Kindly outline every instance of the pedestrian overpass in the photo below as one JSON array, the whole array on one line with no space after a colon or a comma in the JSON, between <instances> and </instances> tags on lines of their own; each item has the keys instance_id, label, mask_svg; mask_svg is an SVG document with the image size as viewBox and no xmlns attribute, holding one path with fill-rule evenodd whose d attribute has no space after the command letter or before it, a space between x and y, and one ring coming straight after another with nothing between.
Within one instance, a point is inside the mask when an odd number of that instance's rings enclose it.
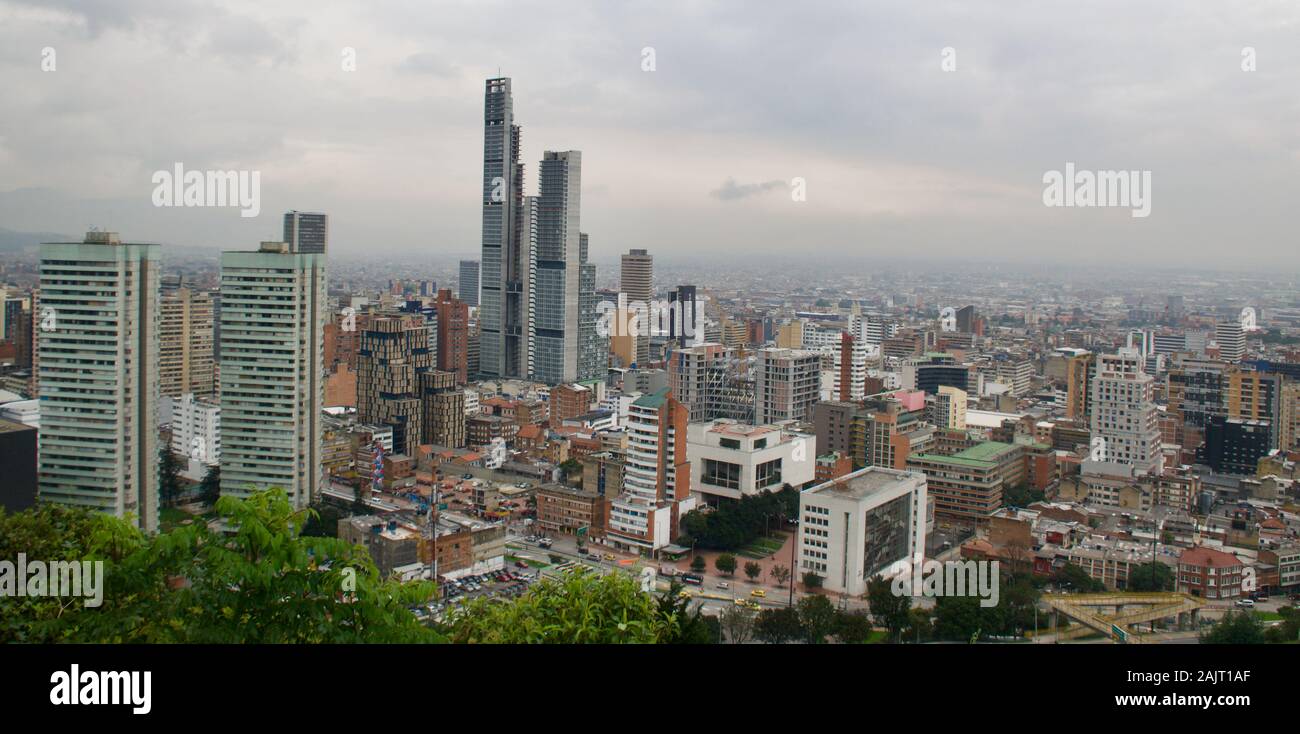
<instances>
[{"instance_id":1,"label":"pedestrian overpass","mask_svg":"<svg viewBox=\"0 0 1300 734\"><path fill-rule=\"evenodd\" d=\"M1181 592L1108 592L1089 594L1046 594L1041 598L1057 613L1063 614L1079 624L1056 634L1057 642L1099 633L1121 643L1141 643L1143 634L1135 631L1133 625L1174 617L1180 626L1187 625L1195 629L1198 622L1198 612L1206 604L1199 598Z\"/></svg>"}]
</instances>

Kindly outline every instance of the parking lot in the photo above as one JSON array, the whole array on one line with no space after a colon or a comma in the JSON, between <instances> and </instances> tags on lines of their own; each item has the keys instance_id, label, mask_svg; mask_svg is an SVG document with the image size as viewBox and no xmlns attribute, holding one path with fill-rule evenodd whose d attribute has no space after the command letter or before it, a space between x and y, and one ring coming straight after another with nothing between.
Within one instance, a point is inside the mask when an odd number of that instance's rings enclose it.
<instances>
[{"instance_id":1,"label":"parking lot","mask_svg":"<svg viewBox=\"0 0 1300 734\"><path fill-rule=\"evenodd\" d=\"M539 577L537 573L521 561L499 571L466 576L456 579L442 581L438 584L440 600L413 609L419 619L439 622L444 621L449 610L469 599L482 598L510 599L525 593L530 585Z\"/></svg>"}]
</instances>

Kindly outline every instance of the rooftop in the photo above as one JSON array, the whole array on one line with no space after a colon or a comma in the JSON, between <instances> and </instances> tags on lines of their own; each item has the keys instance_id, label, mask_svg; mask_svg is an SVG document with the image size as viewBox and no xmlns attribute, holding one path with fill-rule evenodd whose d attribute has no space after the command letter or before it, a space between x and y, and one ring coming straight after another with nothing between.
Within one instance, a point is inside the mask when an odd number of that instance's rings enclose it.
<instances>
[{"instance_id":1,"label":"rooftop","mask_svg":"<svg viewBox=\"0 0 1300 734\"><path fill-rule=\"evenodd\" d=\"M904 483L923 476L918 472L910 472L885 469L878 467L868 467L806 490L811 495L832 496L859 500L882 491L894 488Z\"/></svg>"}]
</instances>

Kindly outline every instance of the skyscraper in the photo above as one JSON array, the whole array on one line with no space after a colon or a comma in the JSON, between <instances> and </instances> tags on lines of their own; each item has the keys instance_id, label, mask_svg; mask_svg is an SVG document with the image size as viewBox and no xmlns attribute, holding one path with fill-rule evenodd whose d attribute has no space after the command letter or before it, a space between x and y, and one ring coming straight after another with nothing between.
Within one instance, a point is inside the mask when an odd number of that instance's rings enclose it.
<instances>
[{"instance_id":1,"label":"skyscraper","mask_svg":"<svg viewBox=\"0 0 1300 734\"><path fill-rule=\"evenodd\" d=\"M328 241L328 215L323 213L289 211L284 216L284 242L289 244L291 252L305 254L326 254Z\"/></svg>"},{"instance_id":2,"label":"skyscraper","mask_svg":"<svg viewBox=\"0 0 1300 734\"><path fill-rule=\"evenodd\" d=\"M91 231L81 243L46 243L41 246L39 313L35 313L39 357L38 380L41 399L38 489L41 500L87 507L118 516L134 516L137 527L150 532L158 529L158 452L159 246L150 244L123 243L116 233Z\"/></svg>"},{"instance_id":3,"label":"skyscraper","mask_svg":"<svg viewBox=\"0 0 1300 734\"><path fill-rule=\"evenodd\" d=\"M480 260L461 260L459 264L459 279L458 294L459 300L472 307L479 307L480 297Z\"/></svg>"},{"instance_id":4,"label":"skyscraper","mask_svg":"<svg viewBox=\"0 0 1300 734\"><path fill-rule=\"evenodd\" d=\"M523 166L520 160L520 129L514 122L510 78L493 78L486 81L484 122L485 126L482 191L482 248L480 278L480 338L479 371L488 377L525 377L528 369L528 296L525 285L528 274L528 243L524 236Z\"/></svg>"},{"instance_id":5,"label":"skyscraper","mask_svg":"<svg viewBox=\"0 0 1300 734\"><path fill-rule=\"evenodd\" d=\"M633 249L621 257L620 289L627 297L627 302L645 310L643 318L649 318L649 308L654 295L653 286L653 258L645 249ZM636 333L636 352L638 364L645 364L649 359L649 339L648 332Z\"/></svg>"},{"instance_id":6,"label":"skyscraper","mask_svg":"<svg viewBox=\"0 0 1300 734\"><path fill-rule=\"evenodd\" d=\"M307 507L319 491L323 477L322 464L324 377L324 338L326 289L325 254L293 253L286 242L263 242L256 252L229 251L222 253L221 288L220 402L221 406L221 493L239 496L271 487L283 488L296 508Z\"/></svg>"},{"instance_id":7,"label":"skyscraper","mask_svg":"<svg viewBox=\"0 0 1300 734\"><path fill-rule=\"evenodd\" d=\"M577 151L545 151L541 166L537 214L535 311L533 315L534 343L534 379L552 384L585 379L591 375L580 375L580 287L582 263L580 221L581 153ZM480 357L485 360L486 348Z\"/></svg>"},{"instance_id":8,"label":"skyscraper","mask_svg":"<svg viewBox=\"0 0 1300 734\"><path fill-rule=\"evenodd\" d=\"M210 293L182 287L163 296L161 302L159 369L161 394L172 397L179 397L188 393L198 396L211 396L214 392L213 320L213 302Z\"/></svg>"}]
</instances>

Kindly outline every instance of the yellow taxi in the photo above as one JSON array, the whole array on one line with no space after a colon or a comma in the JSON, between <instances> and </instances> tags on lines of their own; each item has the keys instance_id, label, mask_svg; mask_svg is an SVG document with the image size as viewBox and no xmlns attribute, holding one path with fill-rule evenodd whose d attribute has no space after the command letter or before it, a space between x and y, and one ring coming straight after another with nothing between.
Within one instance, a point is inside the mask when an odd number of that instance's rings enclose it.
<instances>
[{"instance_id":1,"label":"yellow taxi","mask_svg":"<svg viewBox=\"0 0 1300 734\"><path fill-rule=\"evenodd\" d=\"M766 598L767 594L766 590L762 589L755 589L751 591L751 596L759 598Z\"/></svg>"}]
</instances>

